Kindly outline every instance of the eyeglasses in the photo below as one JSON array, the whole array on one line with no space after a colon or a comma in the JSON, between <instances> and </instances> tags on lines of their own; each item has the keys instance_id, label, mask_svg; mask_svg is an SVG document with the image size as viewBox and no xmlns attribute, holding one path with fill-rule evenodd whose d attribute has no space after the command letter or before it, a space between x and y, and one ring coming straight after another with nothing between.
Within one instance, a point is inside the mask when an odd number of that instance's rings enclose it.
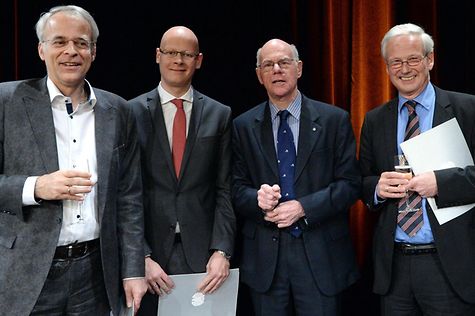
<instances>
[{"instance_id":1,"label":"eyeglasses","mask_svg":"<svg viewBox=\"0 0 475 316\"><path fill-rule=\"evenodd\" d=\"M265 72L273 71L275 64L278 64L279 68L283 69L287 69L291 66L294 61L297 61L294 59L288 58L284 58L275 62L273 61L267 60L269 61L265 61L261 64L257 66Z\"/></svg>"},{"instance_id":2,"label":"eyeglasses","mask_svg":"<svg viewBox=\"0 0 475 316\"><path fill-rule=\"evenodd\" d=\"M178 56L179 55L184 59L188 59L190 60L195 58L200 54L198 53L192 53L184 51L167 51L160 48L159 47L159 51L163 54L172 58L174 58Z\"/></svg>"},{"instance_id":3,"label":"eyeglasses","mask_svg":"<svg viewBox=\"0 0 475 316\"><path fill-rule=\"evenodd\" d=\"M69 40L64 38L54 38L56 39L42 41L42 43L49 43L53 48L58 49L66 48L72 40L74 47L75 47L79 50L87 50L91 48L95 43L96 42L91 42L85 39L79 38Z\"/></svg>"},{"instance_id":4,"label":"eyeglasses","mask_svg":"<svg viewBox=\"0 0 475 316\"><path fill-rule=\"evenodd\" d=\"M416 56L410 57L406 60L396 59L388 61L387 64L391 69L395 70L399 70L403 65L405 63L410 67L414 67L419 66L423 59L427 57L427 55L423 56Z\"/></svg>"}]
</instances>

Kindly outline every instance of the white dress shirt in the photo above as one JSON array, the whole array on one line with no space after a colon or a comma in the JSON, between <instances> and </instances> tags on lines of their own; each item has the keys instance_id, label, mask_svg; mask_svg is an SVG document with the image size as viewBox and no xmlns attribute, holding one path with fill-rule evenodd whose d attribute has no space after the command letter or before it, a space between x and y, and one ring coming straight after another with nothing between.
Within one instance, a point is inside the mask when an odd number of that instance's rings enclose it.
<instances>
[{"instance_id":1,"label":"white dress shirt","mask_svg":"<svg viewBox=\"0 0 475 316\"><path fill-rule=\"evenodd\" d=\"M68 115L66 108L66 103L71 103L71 98L63 95L48 77L47 85L52 107L54 125L55 129L59 166L59 170L70 170L74 169L87 171L92 174L92 181L97 182L97 165L96 152L94 107L97 101L93 89L86 80L85 88L89 99L78 104L75 111ZM99 237L100 230L97 206L96 189L96 184L90 193L86 194L84 201L63 200L63 217L61 230L58 242L58 246L95 239ZM37 204L34 198L34 189L37 177L29 177L25 183L23 191L23 205L29 205Z\"/></svg>"}]
</instances>

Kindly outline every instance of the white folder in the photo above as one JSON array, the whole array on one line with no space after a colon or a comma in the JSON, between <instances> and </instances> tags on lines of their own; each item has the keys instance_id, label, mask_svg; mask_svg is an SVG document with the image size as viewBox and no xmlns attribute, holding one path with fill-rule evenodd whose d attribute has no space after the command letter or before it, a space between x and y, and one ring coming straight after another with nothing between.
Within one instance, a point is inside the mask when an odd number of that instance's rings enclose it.
<instances>
[{"instance_id":1,"label":"white folder","mask_svg":"<svg viewBox=\"0 0 475 316\"><path fill-rule=\"evenodd\" d=\"M474 164L471 154L457 120L454 118L402 143L401 147L412 168L415 175L428 171L456 167L464 168L467 166L473 166ZM427 200L433 210L436 217L440 225L445 223L461 215L475 207L475 203L439 209L434 198L428 198Z\"/></svg>"},{"instance_id":2,"label":"white folder","mask_svg":"<svg viewBox=\"0 0 475 316\"><path fill-rule=\"evenodd\" d=\"M170 276L175 284L170 294L166 294L159 298L157 316L235 316L236 312L238 288L239 284L239 269L231 269L228 277L218 290L211 294L204 295L201 293L197 292L197 287L206 274L205 273L174 275Z\"/></svg>"}]
</instances>

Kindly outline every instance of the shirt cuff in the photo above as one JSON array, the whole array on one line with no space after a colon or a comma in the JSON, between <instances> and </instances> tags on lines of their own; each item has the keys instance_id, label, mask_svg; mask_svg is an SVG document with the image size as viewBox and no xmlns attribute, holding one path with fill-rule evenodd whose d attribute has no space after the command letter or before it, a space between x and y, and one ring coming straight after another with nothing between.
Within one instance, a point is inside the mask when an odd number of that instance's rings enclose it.
<instances>
[{"instance_id":1,"label":"shirt cuff","mask_svg":"<svg viewBox=\"0 0 475 316\"><path fill-rule=\"evenodd\" d=\"M123 281L131 280L135 280L144 279L144 277L131 277L129 278L124 278Z\"/></svg>"},{"instance_id":2,"label":"shirt cuff","mask_svg":"<svg viewBox=\"0 0 475 316\"><path fill-rule=\"evenodd\" d=\"M377 205L385 202L387 200L383 198L382 198L377 195L378 187L377 185L374 193L374 205Z\"/></svg>"},{"instance_id":3,"label":"shirt cuff","mask_svg":"<svg viewBox=\"0 0 475 316\"><path fill-rule=\"evenodd\" d=\"M22 194L22 205L24 206L35 205L39 205L39 204L35 199L34 193L36 182L39 177L37 176L32 176L27 178L24 184Z\"/></svg>"}]
</instances>

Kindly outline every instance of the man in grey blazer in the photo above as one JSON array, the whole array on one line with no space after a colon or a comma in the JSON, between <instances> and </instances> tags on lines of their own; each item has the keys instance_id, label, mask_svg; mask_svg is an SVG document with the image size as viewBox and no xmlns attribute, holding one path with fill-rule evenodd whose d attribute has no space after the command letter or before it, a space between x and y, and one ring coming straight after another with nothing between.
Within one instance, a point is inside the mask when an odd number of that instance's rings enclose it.
<instances>
[{"instance_id":1,"label":"man in grey blazer","mask_svg":"<svg viewBox=\"0 0 475 316\"><path fill-rule=\"evenodd\" d=\"M296 47L278 39L272 39L258 50L256 73L260 82L266 89L269 100L258 105L236 118L233 124L233 198L237 214L242 218L242 257L240 269L243 282L249 285L256 315L262 316L313 315L338 315L340 307L340 293L359 278L348 226L348 210L359 196L361 180L356 158L356 146L348 112L337 107L307 98L297 89L297 82L301 75L303 64L299 57ZM287 155L293 151L297 155L292 162ZM286 143L285 135L290 135L286 145L281 151L282 143Z\"/></svg>"},{"instance_id":2,"label":"man in grey blazer","mask_svg":"<svg viewBox=\"0 0 475 316\"><path fill-rule=\"evenodd\" d=\"M212 293L225 281L229 273L229 259L233 252L235 229L235 218L230 197L231 129L231 112L230 108L196 91L191 85L194 72L201 67L203 55L199 51L198 39L190 29L179 25L165 32L156 51L156 60L160 68L161 80L157 88L130 101L137 118L140 144L142 149L142 164L144 193L146 277L150 294L145 295L140 313L144 315L155 315L157 307L157 295L171 291L174 284L168 275L206 271L207 275L197 289L204 293Z\"/></svg>"},{"instance_id":3,"label":"man in grey blazer","mask_svg":"<svg viewBox=\"0 0 475 316\"><path fill-rule=\"evenodd\" d=\"M3 83L0 86L0 315L109 315L110 311L117 316L121 305L119 298L124 295L129 306L135 301L135 308L139 307L141 298L145 292L143 253L143 217L139 157L135 121L126 101L111 93L91 87L85 77L96 55L96 44L99 33L96 23L88 12L78 6L63 6L54 8L41 16L36 25L39 57L46 63L47 74L45 78Z\"/></svg>"},{"instance_id":4,"label":"man in grey blazer","mask_svg":"<svg viewBox=\"0 0 475 316\"><path fill-rule=\"evenodd\" d=\"M434 197L439 208L475 203L475 169L472 165L465 168L451 168L427 172L413 177L409 182L403 174L394 171L394 156L402 153L400 144L405 138L406 130L424 132L453 118L457 120L473 157L475 157L475 96L443 90L430 83L430 76L435 60L433 39L421 28L413 24L395 25L388 31L381 42L381 53L387 65L387 72L392 83L398 89L398 97L370 111L366 115L361 133L360 152L360 162L363 175L363 199L370 209L380 213L375 230L373 251L375 272L374 281L374 291L381 296L381 315L475 315L475 212L474 208L441 226L425 198ZM408 190L418 194L411 194L411 210L400 202Z\"/></svg>"}]
</instances>

